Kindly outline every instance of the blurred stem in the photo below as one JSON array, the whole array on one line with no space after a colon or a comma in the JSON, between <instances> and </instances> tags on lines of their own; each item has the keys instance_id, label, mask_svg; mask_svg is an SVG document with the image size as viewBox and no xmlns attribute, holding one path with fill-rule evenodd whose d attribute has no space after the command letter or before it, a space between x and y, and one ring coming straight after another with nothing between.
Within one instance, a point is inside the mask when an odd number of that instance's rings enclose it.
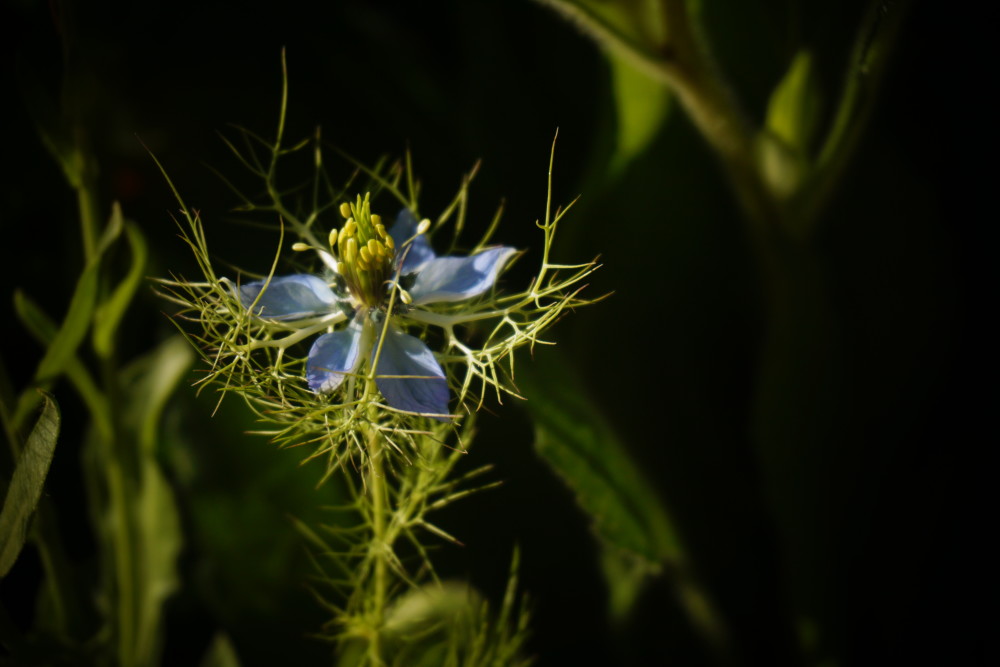
<instances>
[{"instance_id":1,"label":"blurred stem","mask_svg":"<svg viewBox=\"0 0 1000 667\"><path fill-rule=\"evenodd\" d=\"M84 165L81 169L81 182L75 186L80 217L85 263L89 263L93 258L96 252L99 224L98 207L96 199L93 194L93 185L96 180L91 169ZM78 142L77 150L83 154L81 146Z\"/></svg>"},{"instance_id":2,"label":"blurred stem","mask_svg":"<svg viewBox=\"0 0 1000 667\"><path fill-rule=\"evenodd\" d=\"M736 98L718 70L691 17L686 0L660 0L666 38L656 45L640 44L593 14L585 4L566 0L537 0L562 14L613 55L673 90L697 129L722 160L764 263L771 263L768 237L778 233L807 237L836 186L867 123L878 83L885 70L887 57L909 3L871 0L855 42L843 92L832 124L807 183L790 201L772 191L766 180L757 155L760 131L743 113Z\"/></svg>"},{"instance_id":3,"label":"blurred stem","mask_svg":"<svg viewBox=\"0 0 1000 667\"><path fill-rule=\"evenodd\" d=\"M367 653L372 665L383 665L381 638L387 594L388 580L386 553L387 525L387 492L380 434L374 429L369 427L366 437L369 460L368 488L372 501L372 548L374 552L374 565L373 569L374 583L372 606L372 631ZM377 391L373 377L367 377L365 395Z\"/></svg>"},{"instance_id":4,"label":"blurred stem","mask_svg":"<svg viewBox=\"0 0 1000 667\"><path fill-rule=\"evenodd\" d=\"M645 74L671 88L702 135L721 158L750 224L757 228L780 221L781 211L763 180L757 166L755 155L756 130L742 112L733 94L722 78L705 47L699 41L685 0L661 0L666 28L666 39L654 53L612 28L578 4L563 0L537 0L550 6L577 25L604 48Z\"/></svg>"},{"instance_id":5,"label":"blurred stem","mask_svg":"<svg viewBox=\"0 0 1000 667\"><path fill-rule=\"evenodd\" d=\"M112 422L112 431L109 438L100 438L110 509L116 529L111 531L114 555L117 601L116 617L120 664L126 667L135 664L135 624L137 620L138 606L135 596L135 563L133 545L137 543L133 538L134 526L130 510L134 501L134 484L136 468L130 455L123 447L122 431L120 417ZM106 395L112 405L119 404L121 393L118 380L120 375L113 358L105 359L102 368Z\"/></svg>"},{"instance_id":6,"label":"blurred stem","mask_svg":"<svg viewBox=\"0 0 1000 667\"><path fill-rule=\"evenodd\" d=\"M110 423L105 423L96 436L101 471L106 485L111 521L110 537L114 572L114 585L117 602L112 619L118 645L117 664L127 667L135 664L137 613L136 588L134 524L131 512L135 500L138 469L132 453L125 448L121 411L110 410ZM69 183L76 192L85 260L88 264L95 259L102 226L100 198L98 194L98 164L92 149L88 129L93 126L94 111L91 107L86 66L91 64L87 51L86 34L77 31L77 11L87 11L71 1L58 2L56 14L62 39L64 60L63 106L72 130L75 172ZM107 405L121 405L120 371L112 355L101 360L100 374ZM107 294L107 283L102 281L96 303L103 303ZM92 417L100 427L104 415L95 412Z\"/></svg>"},{"instance_id":7,"label":"blurred stem","mask_svg":"<svg viewBox=\"0 0 1000 667\"><path fill-rule=\"evenodd\" d=\"M845 76L844 87L829 131L818 154L814 170L805 190L797 214L800 225L808 231L831 196L854 152L871 115L878 87L887 69L887 63L909 3L901 2L890 8L886 0L872 0L856 36Z\"/></svg>"}]
</instances>

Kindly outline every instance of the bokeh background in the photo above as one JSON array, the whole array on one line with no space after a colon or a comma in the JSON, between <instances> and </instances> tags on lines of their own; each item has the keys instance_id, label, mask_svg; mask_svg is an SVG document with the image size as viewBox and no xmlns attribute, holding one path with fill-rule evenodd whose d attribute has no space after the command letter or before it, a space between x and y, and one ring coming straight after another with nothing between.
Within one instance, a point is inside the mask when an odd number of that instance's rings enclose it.
<instances>
[{"instance_id":1,"label":"bokeh background","mask_svg":"<svg viewBox=\"0 0 1000 667\"><path fill-rule=\"evenodd\" d=\"M215 133L235 122L270 137L277 119L283 47L287 50L290 93L288 137L307 137L319 124L326 140L366 162L412 150L428 215L443 209L476 159L484 162L474 185L469 224L485 226L501 199L507 206L498 239L522 248L538 248L550 143L559 128L553 195L561 203L583 195L563 228L556 255L570 262L600 255L603 266L588 289L611 298L564 319L553 334L561 349L535 351L545 382L572 382L612 428L667 509L700 581L724 619L736 665L955 663L986 646L988 622L973 607L995 593L995 576L985 574L992 493L983 454L996 440L989 331L984 316L994 308L996 279L984 200L991 159L980 134L989 123L971 67L987 57L974 17L927 3L884 3L889 11L907 10L870 123L802 261L802 288L779 362L767 350L768 314L751 242L718 162L678 105L668 98L622 100L603 53L551 10L524 0L234 3L180 1L71 3L67 52L48 3L9 0L3 4L4 131L0 258L4 359L16 384L28 383L38 349L11 314L12 289L23 288L51 314L63 313L82 262L74 196L37 135L30 97L39 91L58 101L62 82L71 77L98 164L105 207L116 199L151 241L150 275L191 274L193 265L170 217L178 208L142 143L159 157L189 204L202 212L211 248L222 261L266 271L277 239L231 222L236 199L206 165L242 179L239 166ZM336 490L312 488L322 471L246 432L254 423L236 400L211 417L214 399L183 388L168 411L164 464L180 502L185 533L181 590L167 605L164 664L195 664L216 630L228 631L244 665L323 663L331 648L309 636L326 618L305 587L311 565L287 516L317 521ZM468 467L491 462L503 486L449 509L440 522L466 544L437 552L441 570L499 598L515 542L522 549L522 584L535 610L531 650L542 664L714 664L715 656L693 630L666 575L654 580L626 619L612 623L597 545L572 493L534 452L531 418L521 405L488 406ZM796 49L812 48L828 103L833 103L868 2L701 2L706 35L748 114L758 120ZM85 572L95 559L78 459L86 417L67 387L58 386L65 428L47 484L70 554ZM128 360L174 333L152 289L143 291L127 318L119 355ZM29 625L41 569L29 550L0 587L0 599L16 621ZM620 121L623 103L663 116L645 141L624 151ZM528 260L508 280L527 280Z\"/></svg>"}]
</instances>

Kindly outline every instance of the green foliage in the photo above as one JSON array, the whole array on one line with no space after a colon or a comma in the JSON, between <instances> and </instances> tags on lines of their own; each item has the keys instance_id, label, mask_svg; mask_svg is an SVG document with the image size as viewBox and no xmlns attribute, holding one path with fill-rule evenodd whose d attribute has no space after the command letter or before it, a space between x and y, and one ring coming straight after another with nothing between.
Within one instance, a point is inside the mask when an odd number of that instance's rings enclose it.
<instances>
[{"instance_id":1,"label":"green foliage","mask_svg":"<svg viewBox=\"0 0 1000 667\"><path fill-rule=\"evenodd\" d=\"M232 642L229 637L222 633L218 633L213 639L203 659L200 664L200 667L240 667L240 662Z\"/></svg>"},{"instance_id":2,"label":"green foliage","mask_svg":"<svg viewBox=\"0 0 1000 667\"><path fill-rule=\"evenodd\" d=\"M688 557L666 508L600 410L580 390L580 377L562 356L553 355L538 362L521 375L521 384L528 399L527 406L535 424L535 449L573 492L581 509L591 519L594 534L602 546L602 565L610 594L609 603L611 615L620 622L625 620L650 577L666 572L678 587L682 602L696 627L714 642L724 641L724 633L718 613L694 580Z\"/></svg>"},{"instance_id":3,"label":"green foliage","mask_svg":"<svg viewBox=\"0 0 1000 667\"><path fill-rule=\"evenodd\" d=\"M814 141L821 113L821 99L812 54L807 51L800 51L793 59L786 73L772 94L766 113L766 128L796 152L807 156Z\"/></svg>"},{"instance_id":4,"label":"green foliage","mask_svg":"<svg viewBox=\"0 0 1000 667\"><path fill-rule=\"evenodd\" d=\"M58 405L51 396L44 395L42 411L30 434L18 460L0 514L0 579L8 573L19 555L27 537L29 521L34 513L39 500L54 452L60 426L60 417Z\"/></svg>"},{"instance_id":5,"label":"green foliage","mask_svg":"<svg viewBox=\"0 0 1000 667\"><path fill-rule=\"evenodd\" d=\"M108 297L97 309L94 316L93 345L96 352L102 358L109 358L113 354L115 334L143 278L148 255L148 249L145 240L138 227L133 222L125 222L125 230L132 253L132 262L127 274ZM113 206L113 217L120 220L122 216L119 206L116 202Z\"/></svg>"},{"instance_id":6,"label":"green foliage","mask_svg":"<svg viewBox=\"0 0 1000 667\"><path fill-rule=\"evenodd\" d=\"M618 56L609 54L608 58L611 74L617 120L616 148L608 172L613 175L620 172L649 146L668 118L671 97L668 89Z\"/></svg>"},{"instance_id":7,"label":"green foliage","mask_svg":"<svg viewBox=\"0 0 1000 667\"><path fill-rule=\"evenodd\" d=\"M530 617L523 596L518 605L517 584L518 554L515 550L507 587L499 612L494 614L488 601L467 584L450 581L428 583L409 590L397 597L387 611L383 633L385 663L397 667L525 667L534 661L524 655ZM366 642L355 638L344 645L337 664L342 667L351 667L365 663Z\"/></svg>"},{"instance_id":8,"label":"green foliage","mask_svg":"<svg viewBox=\"0 0 1000 667\"><path fill-rule=\"evenodd\" d=\"M683 550L667 512L600 411L578 391L579 379L568 362L543 359L525 369L521 379L536 430L535 446L538 452L560 475L575 493L582 509L594 520L594 533L610 547L628 552L647 561L654 570L659 563L681 564L684 560Z\"/></svg>"}]
</instances>

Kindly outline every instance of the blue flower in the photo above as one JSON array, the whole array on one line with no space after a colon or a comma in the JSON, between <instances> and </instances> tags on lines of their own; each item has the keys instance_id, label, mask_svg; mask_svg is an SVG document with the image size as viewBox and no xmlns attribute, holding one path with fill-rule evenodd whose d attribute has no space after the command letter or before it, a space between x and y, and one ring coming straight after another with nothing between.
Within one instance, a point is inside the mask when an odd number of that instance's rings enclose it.
<instances>
[{"instance_id":1,"label":"blue flower","mask_svg":"<svg viewBox=\"0 0 1000 667\"><path fill-rule=\"evenodd\" d=\"M377 387L391 408L447 420L450 394L445 375L433 352L422 340L404 332L398 324L410 314L418 319L421 306L444 302L456 302L479 296L491 288L507 261L517 252L511 247L493 247L467 257L437 256L410 210L403 210L388 233L377 214L371 214L367 197L353 205L342 205L341 212L347 220L339 233L331 233L331 249L337 249L337 259L324 252L328 264L338 267L330 282L314 275L298 274L271 279L266 289L263 281L250 282L237 288L241 303L263 319L282 322L308 321L331 322L351 318L347 327L317 337L309 353L306 366L306 379L311 390L317 393L333 392L366 361L377 364L374 374Z\"/></svg>"}]
</instances>

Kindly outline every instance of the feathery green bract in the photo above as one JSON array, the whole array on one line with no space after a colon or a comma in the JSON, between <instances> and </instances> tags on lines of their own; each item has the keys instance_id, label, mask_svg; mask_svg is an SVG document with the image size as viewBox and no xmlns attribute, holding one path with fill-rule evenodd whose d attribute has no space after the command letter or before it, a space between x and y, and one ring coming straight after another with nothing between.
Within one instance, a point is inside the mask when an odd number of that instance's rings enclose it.
<instances>
[{"instance_id":1,"label":"feathery green bract","mask_svg":"<svg viewBox=\"0 0 1000 667\"><path fill-rule=\"evenodd\" d=\"M236 295L241 278L220 277L213 267L200 216L185 205L175 190L184 218L177 222L203 273L203 280L161 279L162 294L180 307L174 319L210 365L199 385L241 395L266 426L259 431L283 446L307 445L310 458L323 458L331 471L348 461L366 462L365 432L379 432L391 451L407 459L424 432L419 419L390 407L377 392L366 391L367 371L351 375L330 395L316 395L304 382L307 344L349 316L337 311L293 323L256 318ZM495 288L472 300L430 304L407 319L406 333L427 340L430 329L440 330L441 347L434 352L461 407L478 410L491 392L500 401L504 395L519 396L513 386L515 349L550 343L542 337L545 330L569 309L593 302L579 295L585 280L599 266L594 262L566 265L549 260L558 225L570 208L551 210L551 162L548 200L544 220L535 223L542 232L542 261L534 281L524 290L505 294ZM262 277L267 282L280 273L284 248L315 251L319 260L312 267L313 276L334 261L326 241L331 230L322 228L320 221L359 191L371 193L372 207L392 216L401 207L418 212L416 180L408 156L404 164L380 162L369 168L354 162L356 169L342 187L334 186L323 156L325 147L318 135L288 147L266 141L247 130L237 128L238 141L226 141L244 167L263 181L263 199L254 199L231 185L241 199L240 212L262 216L257 223L274 227L280 242L272 265ZM312 180L288 191L277 187L277 166L297 157L313 165ZM429 235L434 236L450 222L458 229L465 228L465 205L472 173L463 183L452 204L430 225ZM482 247L496 226L496 217L474 250ZM481 333L478 340L468 341L462 333L472 328ZM368 183L356 183L363 174Z\"/></svg>"}]
</instances>

